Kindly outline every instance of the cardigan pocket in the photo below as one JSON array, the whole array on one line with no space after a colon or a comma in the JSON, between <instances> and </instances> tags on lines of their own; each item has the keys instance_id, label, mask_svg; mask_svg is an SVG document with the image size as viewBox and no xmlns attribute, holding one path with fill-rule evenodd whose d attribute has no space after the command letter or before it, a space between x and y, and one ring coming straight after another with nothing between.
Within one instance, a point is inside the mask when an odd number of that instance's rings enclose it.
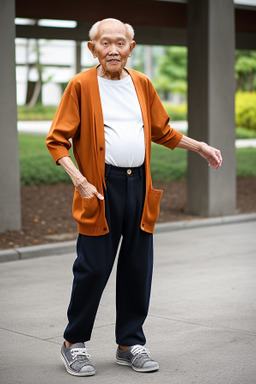
<instances>
[{"instance_id":1,"label":"cardigan pocket","mask_svg":"<svg viewBox=\"0 0 256 384\"><path fill-rule=\"evenodd\" d=\"M98 198L95 195L91 198L82 198L82 203L83 211L81 217L82 221L83 219L87 221L87 223L95 224L96 221L99 214L100 208L100 203Z\"/></svg>"},{"instance_id":2,"label":"cardigan pocket","mask_svg":"<svg viewBox=\"0 0 256 384\"><path fill-rule=\"evenodd\" d=\"M72 213L74 218L78 223L78 227L79 233L87 235L100 235L106 234L108 229L107 223L105 217L105 200L99 200L95 195L91 198L83 198L75 187L75 192L74 196Z\"/></svg>"},{"instance_id":3,"label":"cardigan pocket","mask_svg":"<svg viewBox=\"0 0 256 384\"><path fill-rule=\"evenodd\" d=\"M162 195L163 191L151 188L149 191L148 198L148 207L147 207L145 220L148 226L153 228L159 216L160 206L160 202Z\"/></svg>"}]
</instances>

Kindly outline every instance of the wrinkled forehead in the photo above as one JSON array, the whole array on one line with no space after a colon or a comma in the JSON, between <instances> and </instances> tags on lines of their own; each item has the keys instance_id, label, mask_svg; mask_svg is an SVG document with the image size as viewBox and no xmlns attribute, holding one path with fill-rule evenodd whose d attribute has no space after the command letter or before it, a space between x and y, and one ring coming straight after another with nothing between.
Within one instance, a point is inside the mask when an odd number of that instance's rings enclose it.
<instances>
[{"instance_id":1,"label":"wrinkled forehead","mask_svg":"<svg viewBox=\"0 0 256 384\"><path fill-rule=\"evenodd\" d=\"M106 21L107 22L102 22L99 27L98 34L97 38L99 39L111 37L112 38L120 39L124 39L128 40L129 38L126 27L123 23Z\"/></svg>"}]
</instances>

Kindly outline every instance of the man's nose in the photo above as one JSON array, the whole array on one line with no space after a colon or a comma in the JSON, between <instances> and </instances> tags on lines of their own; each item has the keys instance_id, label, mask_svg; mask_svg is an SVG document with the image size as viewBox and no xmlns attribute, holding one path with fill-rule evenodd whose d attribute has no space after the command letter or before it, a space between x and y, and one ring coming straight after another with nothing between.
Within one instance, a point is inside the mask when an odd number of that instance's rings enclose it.
<instances>
[{"instance_id":1,"label":"man's nose","mask_svg":"<svg viewBox=\"0 0 256 384\"><path fill-rule=\"evenodd\" d=\"M119 54L118 48L117 45L113 44L110 46L109 54L112 55Z\"/></svg>"}]
</instances>

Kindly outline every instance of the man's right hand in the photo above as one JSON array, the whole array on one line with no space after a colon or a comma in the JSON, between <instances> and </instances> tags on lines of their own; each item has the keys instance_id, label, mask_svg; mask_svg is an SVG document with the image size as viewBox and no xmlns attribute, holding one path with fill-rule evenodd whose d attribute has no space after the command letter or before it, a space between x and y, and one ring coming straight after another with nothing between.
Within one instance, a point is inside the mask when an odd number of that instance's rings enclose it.
<instances>
[{"instance_id":1,"label":"man's right hand","mask_svg":"<svg viewBox=\"0 0 256 384\"><path fill-rule=\"evenodd\" d=\"M77 185L76 186L77 189L80 194L83 198L91 198L95 195L98 199L103 200L104 198L97 190L95 186L91 184L84 178L84 180Z\"/></svg>"},{"instance_id":2,"label":"man's right hand","mask_svg":"<svg viewBox=\"0 0 256 384\"><path fill-rule=\"evenodd\" d=\"M81 197L90 199L95 195L98 199L103 200L104 198L97 190L95 186L89 183L87 180L75 166L71 158L67 156L64 157L59 159L58 162L65 170L69 175L74 185L77 189L81 196Z\"/></svg>"}]
</instances>

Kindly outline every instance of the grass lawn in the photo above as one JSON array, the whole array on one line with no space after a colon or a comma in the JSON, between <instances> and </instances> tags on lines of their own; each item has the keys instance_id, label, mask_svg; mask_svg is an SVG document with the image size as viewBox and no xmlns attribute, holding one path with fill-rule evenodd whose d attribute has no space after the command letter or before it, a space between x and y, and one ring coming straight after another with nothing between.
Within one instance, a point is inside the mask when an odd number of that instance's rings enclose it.
<instances>
[{"instance_id":1,"label":"grass lawn","mask_svg":"<svg viewBox=\"0 0 256 384\"><path fill-rule=\"evenodd\" d=\"M17 108L18 120L23 121L28 121L49 120L53 120L57 107L58 106L45 106L37 104L32 108L27 107L29 106L23 105L19 105Z\"/></svg>"},{"instance_id":2,"label":"grass lawn","mask_svg":"<svg viewBox=\"0 0 256 384\"><path fill-rule=\"evenodd\" d=\"M252 139L256 138L256 131L252 130L249 130L245 128L241 127L237 127L236 130L236 139Z\"/></svg>"},{"instance_id":3,"label":"grass lawn","mask_svg":"<svg viewBox=\"0 0 256 384\"><path fill-rule=\"evenodd\" d=\"M30 185L44 183L52 184L62 182L70 182L70 178L62 168L56 166L47 149L45 143L45 136L25 134L19 134L19 149L20 163L21 185ZM164 181L181 180L186 178L187 158L187 151L177 148L173 151L153 143L152 148L151 165L152 177L154 181ZM236 150L237 166L237 177L256 177L256 148L240 148ZM72 150L69 152L72 154Z\"/></svg>"},{"instance_id":4,"label":"grass lawn","mask_svg":"<svg viewBox=\"0 0 256 384\"><path fill-rule=\"evenodd\" d=\"M256 148L240 148L236 150L236 158L237 165L236 167L237 169L236 174L237 172L237 177L243 178L250 177L256 177Z\"/></svg>"},{"instance_id":5,"label":"grass lawn","mask_svg":"<svg viewBox=\"0 0 256 384\"><path fill-rule=\"evenodd\" d=\"M23 134L19 134L19 151L20 165L21 185L30 185L44 183L52 184L62 182L68 182L70 181L69 177L61 166L57 167L51 157L47 148L45 144L45 136L37 135Z\"/></svg>"}]
</instances>

